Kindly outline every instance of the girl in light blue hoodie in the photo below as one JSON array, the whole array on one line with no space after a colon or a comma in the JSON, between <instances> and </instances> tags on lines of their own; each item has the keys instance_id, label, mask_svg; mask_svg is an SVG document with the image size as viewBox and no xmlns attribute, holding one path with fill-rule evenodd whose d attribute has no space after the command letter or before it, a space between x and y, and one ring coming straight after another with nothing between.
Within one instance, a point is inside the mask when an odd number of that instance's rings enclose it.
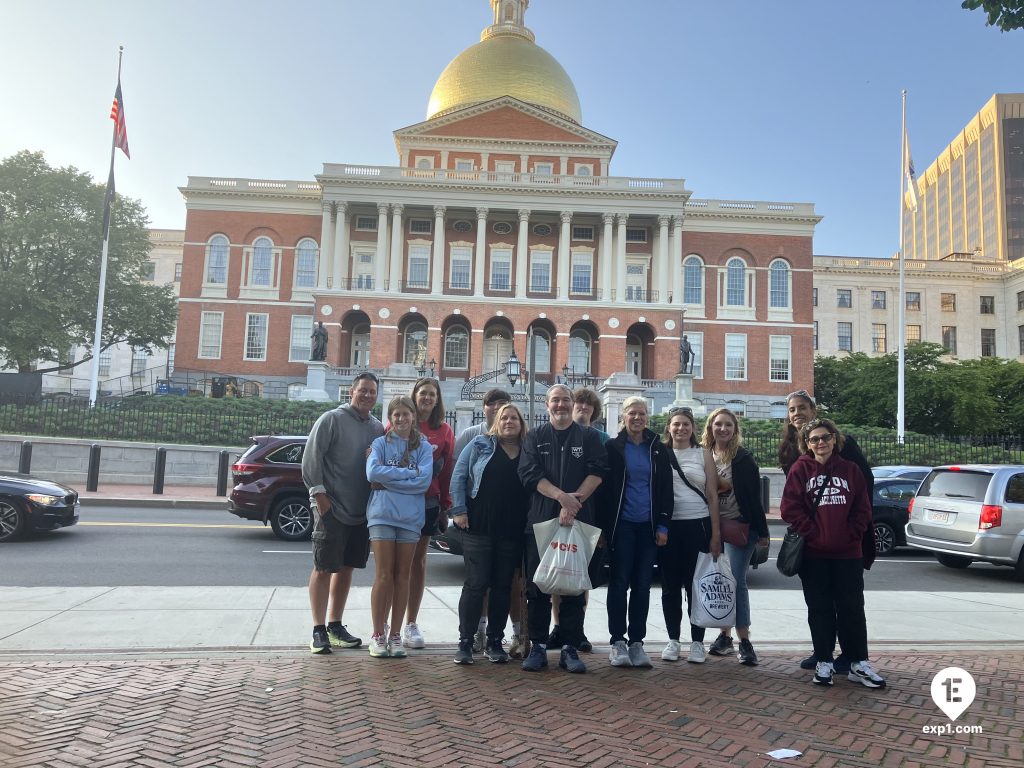
<instances>
[{"instance_id":1,"label":"girl in light blue hoodie","mask_svg":"<svg viewBox=\"0 0 1024 768\"><path fill-rule=\"evenodd\" d=\"M410 397L400 396L391 400L387 412L391 431L372 442L366 464L366 473L372 489L367 508L369 536L375 561L375 578L371 593L371 614L373 630L368 652L375 657L405 657L406 652L402 642L402 623L407 605L411 562L424 520L425 496L433 475L433 448L416 429L416 409ZM386 623L390 610L391 624Z\"/></svg>"}]
</instances>

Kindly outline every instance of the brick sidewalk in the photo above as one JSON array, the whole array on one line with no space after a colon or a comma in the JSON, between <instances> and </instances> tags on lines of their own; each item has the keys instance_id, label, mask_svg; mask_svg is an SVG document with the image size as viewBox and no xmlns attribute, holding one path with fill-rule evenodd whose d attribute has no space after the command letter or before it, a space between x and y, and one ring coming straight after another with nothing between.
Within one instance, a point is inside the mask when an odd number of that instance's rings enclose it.
<instances>
[{"instance_id":1,"label":"brick sidewalk","mask_svg":"<svg viewBox=\"0 0 1024 768\"><path fill-rule=\"evenodd\" d=\"M1017 706L1024 693L1021 671L1024 653L898 653L878 655L878 666L888 677L889 689L876 692L837 677L834 689L814 687L793 656L768 656L757 670L742 667L730 659L710 659L704 666L655 662L655 670L612 669L603 653L586 656L591 672L573 677L553 667L541 674L522 673L516 665L453 665L450 652L430 651L406 660L373 660L361 649L318 658L303 654L198 655L194 658L79 656L42 661L5 658L0 667L0 766L87 766L91 768L184 766L526 766L859 766L877 768L950 765L1019 768L1024 762L1024 711ZM948 723L929 698L930 679L939 669L956 665L971 671L978 683L977 699L957 723L983 726L984 734L945 736L922 735L922 726ZM800 750L803 757L775 762L764 754L782 746Z\"/></svg>"}]
</instances>

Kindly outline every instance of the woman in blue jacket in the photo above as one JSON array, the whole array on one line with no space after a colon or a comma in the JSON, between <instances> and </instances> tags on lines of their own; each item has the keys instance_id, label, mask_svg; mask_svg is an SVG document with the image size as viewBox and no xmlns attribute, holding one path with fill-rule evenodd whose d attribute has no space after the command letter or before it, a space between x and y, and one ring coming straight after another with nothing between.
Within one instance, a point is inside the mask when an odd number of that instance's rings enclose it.
<instances>
[{"instance_id":1,"label":"woman in blue jacket","mask_svg":"<svg viewBox=\"0 0 1024 768\"><path fill-rule=\"evenodd\" d=\"M454 660L458 664L472 664L474 637L482 613L484 596L488 594L486 656L491 663L506 663L509 657L501 645L509 611L511 587L514 573L522 558L523 533L529 500L518 475L520 452L527 425L516 405L507 404L500 407L490 428L485 434L475 437L460 455L453 472L450 487L453 505L451 511L454 525L464 531L463 550L465 565L465 580L459 603L459 645Z\"/></svg>"},{"instance_id":2,"label":"woman in blue jacket","mask_svg":"<svg viewBox=\"0 0 1024 768\"><path fill-rule=\"evenodd\" d=\"M433 476L433 448L420 434L416 426L416 408L410 397L400 396L391 400L387 409L390 431L372 443L366 464L367 477L372 489L367 508L369 537L375 561L375 578L371 593L371 614L373 630L368 652L375 657L403 657L407 655L402 640L401 626L407 606L411 563L424 521L425 511L425 495ZM389 610L391 614L390 635L387 620Z\"/></svg>"}]
</instances>

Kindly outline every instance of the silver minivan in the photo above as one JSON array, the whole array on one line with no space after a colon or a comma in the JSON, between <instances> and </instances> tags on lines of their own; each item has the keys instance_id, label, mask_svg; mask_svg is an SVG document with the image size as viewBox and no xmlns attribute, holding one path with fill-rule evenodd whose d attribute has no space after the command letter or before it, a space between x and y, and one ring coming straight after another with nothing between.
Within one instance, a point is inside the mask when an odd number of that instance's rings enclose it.
<instances>
[{"instance_id":1,"label":"silver minivan","mask_svg":"<svg viewBox=\"0 0 1024 768\"><path fill-rule=\"evenodd\" d=\"M1017 579L1024 580L1024 465L965 465L935 467L924 480L911 504L909 521L906 526L906 538L909 546L932 551L940 563L951 568L966 568L975 560L1014 567Z\"/></svg>"}]
</instances>

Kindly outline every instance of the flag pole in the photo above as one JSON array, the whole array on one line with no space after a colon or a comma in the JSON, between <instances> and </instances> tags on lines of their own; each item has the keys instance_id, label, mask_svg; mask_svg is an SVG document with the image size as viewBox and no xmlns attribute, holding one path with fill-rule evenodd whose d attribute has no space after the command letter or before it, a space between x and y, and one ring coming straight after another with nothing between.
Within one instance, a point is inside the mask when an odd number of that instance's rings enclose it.
<instances>
[{"instance_id":1,"label":"flag pole","mask_svg":"<svg viewBox=\"0 0 1024 768\"><path fill-rule=\"evenodd\" d=\"M90 407L96 406L97 397L102 335L106 279L108 259L109 235L110 222L114 191L114 162L118 133L118 124L115 120L112 137L110 155L110 163L104 208L103 231L96 318L91 366L89 401ZM118 88L120 88L120 79L123 54L123 46L119 46L118 73Z\"/></svg>"},{"instance_id":2,"label":"flag pole","mask_svg":"<svg viewBox=\"0 0 1024 768\"><path fill-rule=\"evenodd\" d=\"M906 124L906 100L907 92L904 88L901 93L902 101L902 129L900 187L900 220L898 266L899 271L897 318L898 348L897 417L897 444L903 444L905 440L905 345L906 341L905 324L906 299L905 294L905 230L904 225L905 207L904 178L908 176L908 144Z\"/></svg>"}]
</instances>

